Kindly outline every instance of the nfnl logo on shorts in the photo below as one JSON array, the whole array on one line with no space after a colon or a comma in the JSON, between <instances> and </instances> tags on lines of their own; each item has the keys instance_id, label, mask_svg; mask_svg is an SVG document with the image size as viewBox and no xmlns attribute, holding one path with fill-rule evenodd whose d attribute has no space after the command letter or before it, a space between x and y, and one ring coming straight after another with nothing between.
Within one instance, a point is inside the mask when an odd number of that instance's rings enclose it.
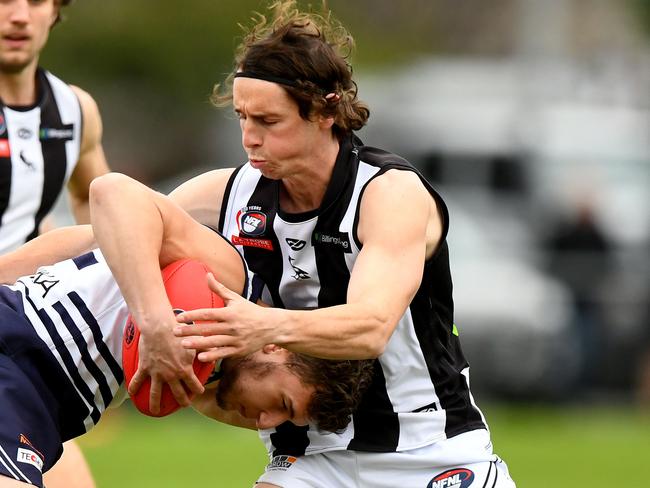
<instances>
[{"instance_id":1,"label":"nfnl logo on shorts","mask_svg":"<svg viewBox=\"0 0 650 488\"><path fill-rule=\"evenodd\" d=\"M286 470L290 468L297 459L298 458L291 456L281 455L279 456L275 456L272 460L267 467L267 470Z\"/></svg>"},{"instance_id":2,"label":"nfnl logo on shorts","mask_svg":"<svg viewBox=\"0 0 650 488\"><path fill-rule=\"evenodd\" d=\"M469 486L474 479L474 474L471 470L463 468L454 468L436 476L431 480L427 486L427 488L465 488Z\"/></svg>"},{"instance_id":3,"label":"nfnl logo on shorts","mask_svg":"<svg viewBox=\"0 0 650 488\"><path fill-rule=\"evenodd\" d=\"M34 466L40 471L42 471L43 465L43 460L34 452L28 449L18 448L17 457L17 461L23 463L29 464Z\"/></svg>"}]
</instances>

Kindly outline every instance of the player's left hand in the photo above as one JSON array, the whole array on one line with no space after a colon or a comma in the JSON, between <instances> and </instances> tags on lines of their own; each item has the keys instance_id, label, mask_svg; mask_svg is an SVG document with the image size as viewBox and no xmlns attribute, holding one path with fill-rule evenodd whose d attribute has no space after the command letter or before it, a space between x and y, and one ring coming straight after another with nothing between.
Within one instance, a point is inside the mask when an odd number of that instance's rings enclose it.
<instances>
[{"instance_id":1,"label":"player's left hand","mask_svg":"<svg viewBox=\"0 0 650 488\"><path fill-rule=\"evenodd\" d=\"M231 356L243 356L258 350L267 344L275 342L273 322L275 309L262 307L252 303L220 283L209 272L208 277L208 286L224 300L224 308L198 309L181 313L176 318L178 322L185 323L185 325L175 327L174 334L179 337L184 337L181 343L184 348L199 350L198 359L205 362L214 361Z\"/></svg>"}]
</instances>

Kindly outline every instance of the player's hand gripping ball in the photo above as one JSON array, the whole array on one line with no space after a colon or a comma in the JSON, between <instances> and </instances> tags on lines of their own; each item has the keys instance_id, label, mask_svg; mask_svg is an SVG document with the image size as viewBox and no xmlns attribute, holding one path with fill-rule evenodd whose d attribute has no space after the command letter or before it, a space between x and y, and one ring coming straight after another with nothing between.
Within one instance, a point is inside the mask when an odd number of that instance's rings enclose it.
<instances>
[{"instance_id":1,"label":"player's hand gripping ball","mask_svg":"<svg viewBox=\"0 0 650 488\"><path fill-rule=\"evenodd\" d=\"M219 308L224 306L223 300L208 288L206 275L210 270L202 263L188 258L171 263L162 270L164 286L171 305L176 313L203 308ZM122 358L125 382L127 386L137 370L139 358L138 349L140 329L129 314L124 331L122 348L123 358ZM131 396L132 401L139 411L150 416L162 417L170 414L178 410L180 406L176 401L169 386L164 384L161 396L160 410L159 414L153 414L149 409L149 402L151 379L148 377L136 394ZM193 363L194 373L204 385L214 370L214 362L200 362L196 357Z\"/></svg>"}]
</instances>

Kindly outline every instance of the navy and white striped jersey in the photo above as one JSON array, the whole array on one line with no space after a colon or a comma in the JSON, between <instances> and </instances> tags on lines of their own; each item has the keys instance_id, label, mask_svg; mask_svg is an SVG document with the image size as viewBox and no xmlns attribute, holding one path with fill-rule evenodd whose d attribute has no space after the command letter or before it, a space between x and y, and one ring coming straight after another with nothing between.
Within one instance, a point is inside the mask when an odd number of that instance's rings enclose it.
<instances>
[{"instance_id":1,"label":"navy and white striped jersey","mask_svg":"<svg viewBox=\"0 0 650 488\"><path fill-rule=\"evenodd\" d=\"M71 87L48 72L40 69L37 71L38 101L33 107L10 107L0 103L0 254L10 251L37 235L39 226L42 220L52 208L75 168L79 157L82 126L82 114L79 102Z\"/></svg>"},{"instance_id":2,"label":"navy and white striped jersey","mask_svg":"<svg viewBox=\"0 0 650 488\"><path fill-rule=\"evenodd\" d=\"M344 432L336 434L286 423L274 430L261 433L274 455L284 454L299 455L341 449L380 452L400 451L420 447L467 431L487 428L482 415L475 405L469 389L468 364L463 356L453 322L452 285L445 237L448 229L448 216L445 203L422 176L423 183L445 216L443 242L435 255L426 262L420 287L414 299L399 322L384 352L377 360L374 381L352 421ZM390 169L416 171L409 163L395 155L365 146L355 138L343 142L323 201L319 210L298 214L286 214L279 206L279 182L263 177L259 171L245 163L234 172L227 186L220 218L220 230L243 254L251 272L256 275L252 288L264 286L263 299L275 306L293 309L307 309L345 304L350 275L362 246L357 235L360 202L367 184Z\"/></svg>"},{"instance_id":3,"label":"navy and white striped jersey","mask_svg":"<svg viewBox=\"0 0 650 488\"><path fill-rule=\"evenodd\" d=\"M4 320L0 329L0 344L2 352L25 364L25 370L47 404L53 407L63 442L89 431L98 421L103 412L115 398L123 382L122 361L122 336L128 313L125 302L113 277L100 252L96 250L79 257L41 268L32 276L20 278L14 285L0 287L0 300L27 320Z\"/></svg>"}]
</instances>

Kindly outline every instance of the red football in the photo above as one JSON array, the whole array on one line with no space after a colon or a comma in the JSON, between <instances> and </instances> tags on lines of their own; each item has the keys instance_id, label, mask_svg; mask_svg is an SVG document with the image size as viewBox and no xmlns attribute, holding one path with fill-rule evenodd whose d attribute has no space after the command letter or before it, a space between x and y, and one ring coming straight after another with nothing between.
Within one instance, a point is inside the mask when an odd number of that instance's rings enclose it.
<instances>
[{"instance_id":1,"label":"red football","mask_svg":"<svg viewBox=\"0 0 650 488\"><path fill-rule=\"evenodd\" d=\"M177 313L184 311L205 308L218 308L224 306L223 300L208 288L206 274L210 271L208 267L202 263L191 259L184 259L171 263L162 270L163 282L171 305ZM122 348L123 356L122 360L124 373L125 384L128 385L137 370L139 357L138 352L138 347L140 332L136 323L129 314L124 331ZM163 386L161 397L160 412L154 415L149 409L149 398L151 381L149 377L136 394L131 396L132 401L139 411L150 416L161 417L171 414L180 408L167 384ZM205 383L213 371L215 362L207 363L195 359L193 365L195 373L201 382Z\"/></svg>"}]
</instances>

